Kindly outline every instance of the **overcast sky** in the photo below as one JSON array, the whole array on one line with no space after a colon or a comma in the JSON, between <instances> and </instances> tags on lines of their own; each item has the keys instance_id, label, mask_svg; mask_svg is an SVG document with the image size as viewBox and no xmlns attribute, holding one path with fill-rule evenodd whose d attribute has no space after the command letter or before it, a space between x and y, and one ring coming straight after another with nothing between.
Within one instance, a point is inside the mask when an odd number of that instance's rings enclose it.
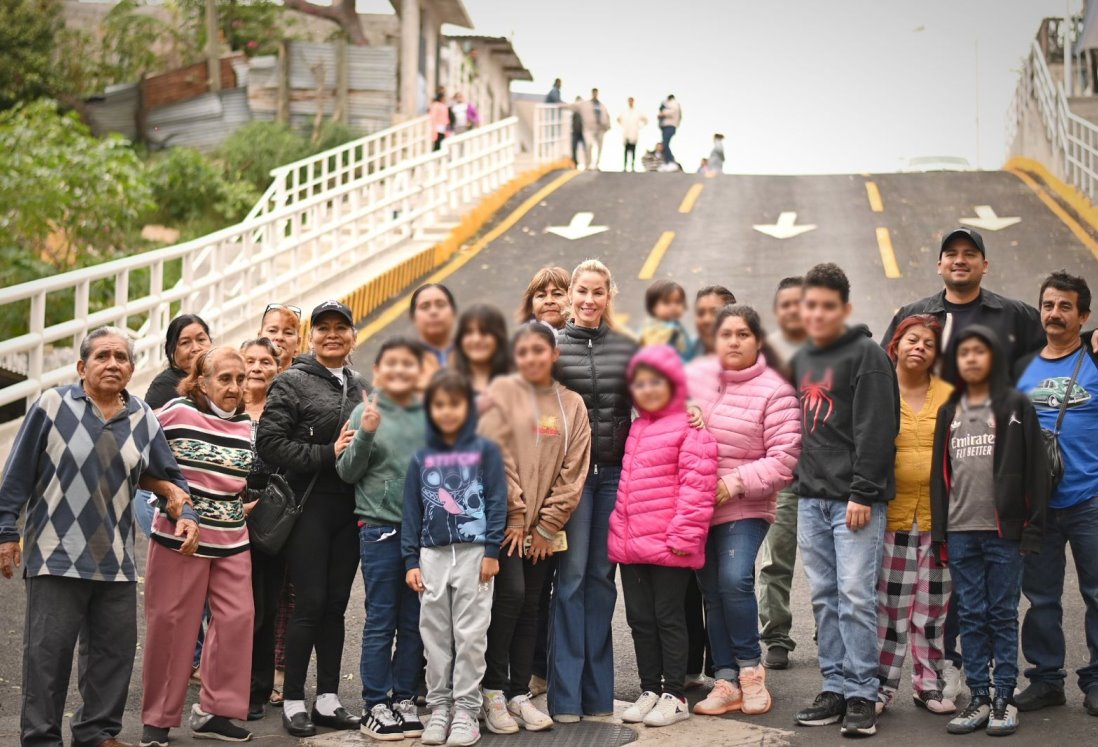
<instances>
[{"instance_id":1,"label":"overcast sky","mask_svg":"<svg viewBox=\"0 0 1098 747\"><path fill-rule=\"evenodd\" d=\"M632 94L652 121L640 144L648 148L659 138L653 116L662 97L673 92L683 105L684 121L674 148L678 160L691 171L708 151L713 131L726 134L727 173L806 173L895 171L914 156L960 156L984 168L999 168L1005 159L1005 114L1016 84L1019 65L1044 16L1063 16L1068 6L1079 13L1083 0L464 0L478 33L508 36L536 82L515 84L515 90L545 93L555 77L562 77L567 101L597 85L614 118ZM608 168L621 168L620 139L614 132L607 138ZM365 0L364 6L391 8L387 0Z\"/></svg>"}]
</instances>

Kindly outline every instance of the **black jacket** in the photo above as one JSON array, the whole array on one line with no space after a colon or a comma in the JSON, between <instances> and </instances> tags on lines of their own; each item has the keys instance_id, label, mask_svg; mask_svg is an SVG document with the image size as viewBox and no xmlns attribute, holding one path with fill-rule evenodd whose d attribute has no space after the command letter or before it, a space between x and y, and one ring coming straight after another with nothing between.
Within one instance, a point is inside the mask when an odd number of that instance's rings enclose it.
<instances>
[{"instance_id":1,"label":"black jacket","mask_svg":"<svg viewBox=\"0 0 1098 747\"><path fill-rule=\"evenodd\" d=\"M894 368L883 350L872 341L869 330L863 325L849 328L837 342L825 348L817 348L809 340L793 358L792 369L802 408L802 454L795 472L794 493L800 497L850 501L865 505L890 502L895 496L895 441L899 427L899 396Z\"/></svg>"},{"instance_id":2,"label":"black jacket","mask_svg":"<svg viewBox=\"0 0 1098 747\"><path fill-rule=\"evenodd\" d=\"M631 422L631 400L627 377L628 363L639 348L634 341L619 333L612 331L603 323L597 330L578 326L570 320L558 335L559 359L554 369L554 378L564 386L580 395L587 406L592 433L591 465L620 466Z\"/></svg>"},{"instance_id":3,"label":"black jacket","mask_svg":"<svg viewBox=\"0 0 1098 747\"><path fill-rule=\"evenodd\" d=\"M297 357L289 369L277 376L270 386L264 411L257 430L256 445L259 456L270 465L284 471L290 484L299 495L305 490L314 473L319 473L314 490L323 493L346 494L353 498L353 487L340 479L335 469L336 458L333 445L340 429L369 387L353 370L344 368L347 390L342 416L339 415L342 386L338 379L317 361L312 354Z\"/></svg>"},{"instance_id":4,"label":"black jacket","mask_svg":"<svg viewBox=\"0 0 1098 747\"><path fill-rule=\"evenodd\" d=\"M981 325L993 331L1003 347L1008 366L1012 366L1023 357L1043 347L1047 340L1037 310L1022 301L1010 299L985 289L981 289L979 309L974 314L972 323ZM898 324L907 317L918 314L931 314L943 325L943 349L948 352L952 342L962 330L950 329L947 323L947 314L945 306L945 289L938 293L902 307L894 316L882 339L882 346L888 345ZM951 355L943 358L941 376L955 386L960 382Z\"/></svg>"},{"instance_id":5,"label":"black jacket","mask_svg":"<svg viewBox=\"0 0 1098 747\"><path fill-rule=\"evenodd\" d=\"M180 396L177 390L179 385L186 377L186 372L174 367L170 367L158 373L151 383L144 398L149 407L156 410L162 407L169 401Z\"/></svg>"},{"instance_id":6,"label":"black jacket","mask_svg":"<svg viewBox=\"0 0 1098 747\"><path fill-rule=\"evenodd\" d=\"M994 500L1000 537L1019 542L1024 552L1038 552L1042 541L1051 486L1046 450L1037 414L1027 395L1011 387L1009 367L998 341L988 328L974 324L965 331L964 337L977 336L989 343L993 351L993 368L991 390L991 403L996 422L994 454ZM932 539L940 544L946 540L952 475L949 445L960 400L965 390L962 383L940 409L937 419L932 460L931 485Z\"/></svg>"}]
</instances>

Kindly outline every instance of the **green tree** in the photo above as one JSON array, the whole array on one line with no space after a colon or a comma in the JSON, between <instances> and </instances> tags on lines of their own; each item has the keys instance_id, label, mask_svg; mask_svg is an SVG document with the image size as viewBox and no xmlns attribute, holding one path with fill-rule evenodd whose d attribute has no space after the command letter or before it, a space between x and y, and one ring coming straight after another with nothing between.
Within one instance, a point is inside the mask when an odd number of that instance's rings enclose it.
<instances>
[{"instance_id":1,"label":"green tree","mask_svg":"<svg viewBox=\"0 0 1098 747\"><path fill-rule=\"evenodd\" d=\"M0 0L0 109L8 109L20 102L53 94L59 83L53 63L54 41L63 26L60 0Z\"/></svg>"},{"instance_id":2,"label":"green tree","mask_svg":"<svg viewBox=\"0 0 1098 747\"><path fill-rule=\"evenodd\" d=\"M68 269L80 260L105 258L117 251L142 214L153 208L152 196L142 163L124 138L115 136L97 140L75 113L60 113L55 102L40 99L0 113L0 205L0 245L51 265L56 269Z\"/></svg>"}]
</instances>

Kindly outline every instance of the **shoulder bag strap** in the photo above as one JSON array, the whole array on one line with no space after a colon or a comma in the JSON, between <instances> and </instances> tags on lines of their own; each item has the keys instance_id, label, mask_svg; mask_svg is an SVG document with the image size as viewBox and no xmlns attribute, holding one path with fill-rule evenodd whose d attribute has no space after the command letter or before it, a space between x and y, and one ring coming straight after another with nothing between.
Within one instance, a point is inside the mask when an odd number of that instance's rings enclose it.
<instances>
[{"instance_id":1,"label":"shoulder bag strap","mask_svg":"<svg viewBox=\"0 0 1098 747\"><path fill-rule=\"evenodd\" d=\"M1078 356L1070 379L1065 392L1063 400L1061 403L1055 429L1055 434L1059 436L1062 424L1071 395L1084 358L1088 352L1084 344Z\"/></svg>"},{"instance_id":2,"label":"shoulder bag strap","mask_svg":"<svg viewBox=\"0 0 1098 747\"><path fill-rule=\"evenodd\" d=\"M336 423L335 438L329 443L334 444L338 438L342 428L342 417L346 403L347 391L347 380L348 372L345 372L342 388L340 405ZM298 505L299 510L303 509L318 479L319 472L316 472L312 477Z\"/></svg>"}]
</instances>

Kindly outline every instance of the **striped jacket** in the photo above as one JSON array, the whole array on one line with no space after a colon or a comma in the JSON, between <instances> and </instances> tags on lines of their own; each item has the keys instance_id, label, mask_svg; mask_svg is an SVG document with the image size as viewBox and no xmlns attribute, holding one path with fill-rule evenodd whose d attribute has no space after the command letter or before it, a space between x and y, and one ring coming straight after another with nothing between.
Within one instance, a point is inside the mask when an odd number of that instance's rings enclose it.
<instances>
[{"instance_id":1,"label":"striped jacket","mask_svg":"<svg viewBox=\"0 0 1098 747\"><path fill-rule=\"evenodd\" d=\"M210 558L224 557L248 550L248 537L242 497L253 462L250 419L245 413L224 419L213 413L202 412L190 398L178 398L167 403L157 414L169 445L188 483L200 524L198 556ZM153 519L153 539L170 549L178 549L183 541L174 535L175 526L165 515L162 503Z\"/></svg>"}]
</instances>

